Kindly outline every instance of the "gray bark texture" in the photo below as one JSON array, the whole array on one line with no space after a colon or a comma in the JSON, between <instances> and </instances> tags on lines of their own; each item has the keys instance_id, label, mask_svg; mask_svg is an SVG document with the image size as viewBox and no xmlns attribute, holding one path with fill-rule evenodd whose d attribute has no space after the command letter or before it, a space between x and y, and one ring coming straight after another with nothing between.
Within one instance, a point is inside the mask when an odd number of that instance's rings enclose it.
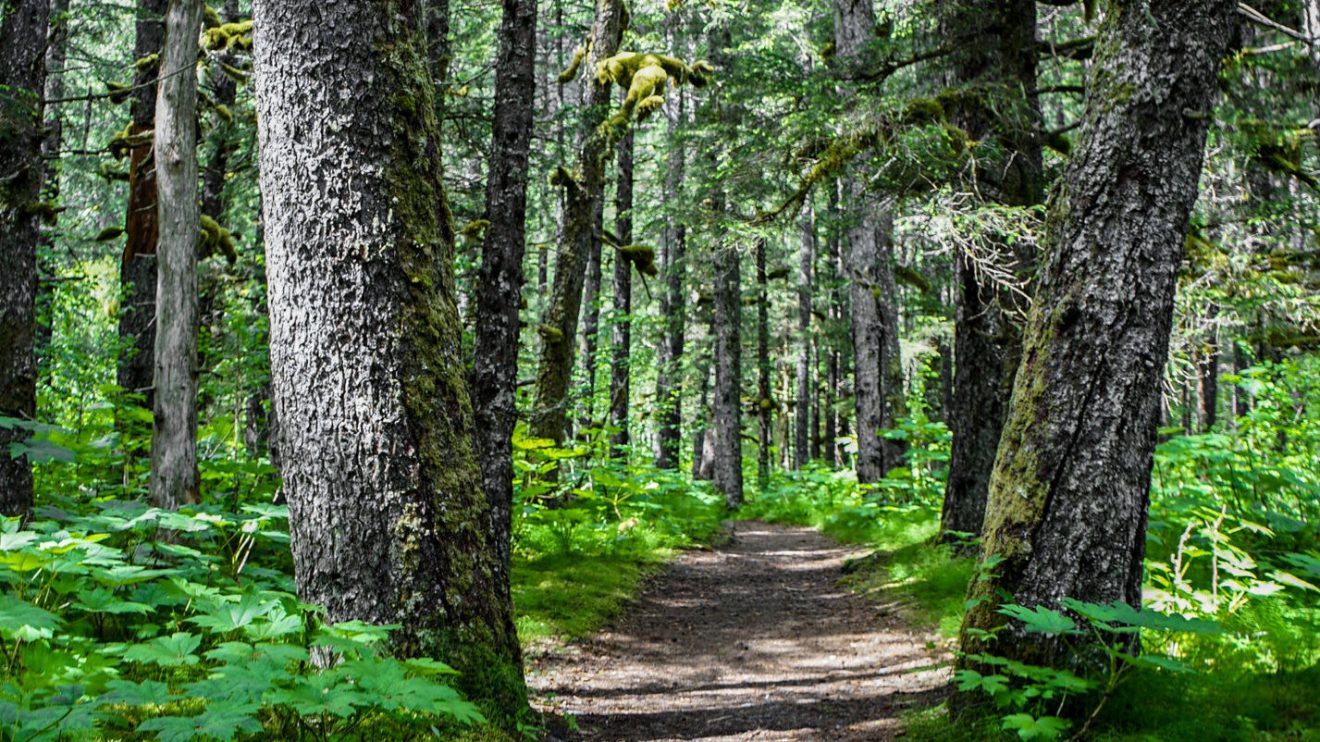
<instances>
[{"instance_id":1,"label":"gray bark texture","mask_svg":"<svg viewBox=\"0 0 1320 742\"><path fill-rule=\"evenodd\" d=\"M64 71L67 59L69 40L69 0L52 0L50 4L50 18L47 42L44 94L46 102L64 98ZM60 153L63 143L63 118L58 104L47 104L44 113L45 132L41 145L43 168L42 200L53 206L60 204ZM55 292L52 284L39 281L36 290L36 310L37 324L34 345L38 379L49 364L52 335L52 307ZM58 221L58 212L44 213L45 228L41 232L37 272L39 276L49 273L48 267L42 265L40 253L51 254Z\"/></svg>"},{"instance_id":2,"label":"gray bark texture","mask_svg":"<svg viewBox=\"0 0 1320 742\"><path fill-rule=\"evenodd\" d=\"M202 13L202 0L171 0L165 19L165 39L160 64L165 73L157 87L154 147L159 229L157 272L153 435L152 439L150 493L153 504L170 509L200 500L196 445L197 425L198 242L199 232L197 135L197 85L196 64Z\"/></svg>"},{"instance_id":3,"label":"gray bark texture","mask_svg":"<svg viewBox=\"0 0 1320 742\"><path fill-rule=\"evenodd\" d=\"M854 360L854 398L858 444L856 470L859 483L877 482L888 470L902 464L905 447L901 441L882 438L880 434L906 412L898 333L897 292L892 270L892 217L889 203L880 203L856 175L844 178L845 210L848 216L847 265L851 289L851 314ZM873 44L876 22L871 0L836 0L834 7L834 39L838 60L846 72L868 63L868 47Z\"/></svg>"},{"instance_id":4,"label":"gray bark texture","mask_svg":"<svg viewBox=\"0 0 1320 742\"><path fill-rule=\"evenodd\" d=\"M723 244L715 247L714 261L715 281L714 301L715 379L713 407L714 427L712 432L714 449L712 478L717 488L722 492L729 507L735 508L742 504L743 496L741 437L741 386L742 374L741 355L741 274L740 255L735 245Z\"/></svg>"},{"instance_id":5,"label":"gray bark texture","mask_svg":"<svg viewBox=\"0 0 1320 742\"><path fill-rule=\"evenodd\" d=\"M567 393L572 374L573 352L582 300L584 270L595 236L594 216L603 197L606 139L598 135L598 128L609 114L611 85L600 83L593 74L597 63L615 54L622 36L625 12L619 0L597 0L589 54L584 63L582 84L586 89L583 112L577 139L578 158L569 182L561 184L567 192L564 238L558 253L552 297L541 327L542 349L537 379L532 427L534 435L563 443L567 430Z\"/></svg>"},{"instance_id":6,"label":"gray bark texture","mask_svg":"<svg viewBox=\"0 0 1320 742\"><path fill-rule=\"evenodd\" d=\"M769 306L766 241L763 237L756 240L755 255L757 322L757 395L758 449L757 489L763 493L768 485L771 459L770 452L772 441L772 412L775 405L771 388L771 365L769 353Z\"/></svg>"},{"instance_id":7,"label":"gray bark texture","mask_svg":"<svg viewBox=\"0 0 1320 742\"><path fill-rule=\"evenodd\" d=\"M582 332L578 342L583 367L584 389L581 393L582 402L580 428L596 428L595 409L595 394L600 336L600 315L603 278L603 244L600 236L604 229L604 194L597 202L593 219L593 234L585 269L581 313Z\"/></svg>"},{"instance_id":8,"label":"gray bark texture","mask_svg":"<svg viewBox=\"0 0 1320 742\"><path fill-rule=\"evenodd\" d=\"M967 189L1008 206L1038 205L1043 197L1040 110L1036 92L1036 0L949 0L940 9L946 37L959 39L951 59L955 103L948 112L953 122L975 140L994 143L978 161ZM1014 315L1022 303L1011 290L984 282L966 255L959 254L955 262L956 286L955 368L952 404L947 413L953 441L941 523L943 532L980 533L989 483L1021 352L1021 327ZM1026 282L1036 258L1001 241L997 247L1015 260L1015 273Z\"/></svg>"},{"instance_id":9,"label":"gray bark texture","mask_svg":"<svg viewBox=\"0 0 1320 742\"><path fill-rule=\"evenodd\" d=\"M401 624L392 638L397 655L438 657L462 671L458 684L502 714L516 715L526 704L518 646L473 439L473 412L464 369L453 266L455 239L445 196L421 5L414 0L258 0L254 8L261 179L268 260L273 401L280 420L284 487L290 509L291 543L300 595L326 608L327 620Z\"/></svg>"},{"instance_id":10,"label":"gray bark texture","mask_svg":"<svg viewBox=\"0 0 1320 742\"><path fill-rule=\"evenodd\" d=\"M986 647L967 629L989 629L1006 622L995 610L1002 590L1023 606L1055 606L1065 596L1085 601L1139 604L1149 490L1162 374L1168 350L1177 277L1190 212L1197 197L1206 133L1216 96L1217 74L1236 33L1234 0L1164 0L1160 2L1109 2L1098 39L1080 142L1051 201L1046 230L1046 255L1037 296L1025 333L1024 351L990 488L982 556L1003 559L988 580L973 582L969 596L974 602L964 622L963 651L976 652ZM1012 628L998 635L991 651L999 656L1036 662L1064 662L1059 643Z\"/></svg>"},{"instance_id":11,"label":"gray bark texture","mask_svg":"<svg viewBox=\"0 0 1320 742\"><path fill-rule=\"evenodd\" d=\"M140 396L145 409L154 409L153 395L157 276L157 245L159 236L156 173L151 132L154 127L159 63L134 70L130 134L140 140L129 152L129 189L125 222L125 248L121 263L121 307L119 321L120 351L117 370L117 383L124 392ZM168 0L138 0L134 52L135 60L161 53L164 36L164 16ZM130 449L130 457L138 452Z\"/></svg>"},{"instance_id":12,"label":"gray bark texture","mask_svg":"<svg viewBox=\"0 0 1320 742\"><path fill-rule=\"evenodd\" d=\"M513 483L512 437L517 421L516 389L519 342L519 310L524 279L525 230L528 175L535 89L536 0L505 0L499 38L499 60L496 67L496 98L487 185L486 229L477 293L477 313L473 393L477 447L483 475L483 488L491 507L491 532L502 572L501 585L508 581L511 561L511 543Z\"/></svg>"},{"instance_id":13,"label":"gray bark texture","mask_svg":"<svg viewBox=\"0 0 1320 742\"><path fill-rule=\"evenodd\" d=\"M612 329L612 356L609 410L609 425L617 430L612 439L615 455L623 456L630 442L628 422L630 400L631 366L632 262L621 252L615 252L613 279L614 322ZM634 134L630 131L621 140L618 150L618 174L616 198L616 231L621 245L631 245L633 240L634 165Z\"/></svg>"},{"instance_id":14,"label":"gray bark texture","mask_svg":"<svg viewBox=\"0 0 1320 742\"><path fill-rule=\"evenodd\" d=\"M38 207L44 172L41 161L42 127L42 97L45 85L45 50L50 12L48 0L21 0L0 5L0 204L0 416L21 420L33 420L36 410L36 361L34 353L37 276L36 254L40 228ZM31 465L26 457L12 458L9 444L26 439L25 432L0 427L0 515L23 515L32 505L33 489Z\"/></svg>"},{"instance_id":15,"label":"gray bark texture","mask_svg":"<svg viewBox=\"0 0 1320 742\"><path fill-rule=\"evenodd\" d=\"M682 400L681 363L685 348L686 316L685 274L686 270L686 226L677 215L686 172L686 147L678 135L678 129L685 116L685 93L681 89L673 94L677 101L675 114L670 120L668 132L670 144L664 202L672 209L666 216L663 268L666 287L660 298L663 329L660 343L656 387L656 399L659 406L655 458L656 468L678 469L682 440Z\"/></svg>"},{"instance_id":16,"label":"gray bark texture","mask_svg":"<svg viewBox=\"0 0 1320 742\"><path fill-rule=\"evenodd\" d=\"M799 255L798 296L798 358L796 370L796 383L797 397L795 409L794 466L800 469L810 461L810 452L812 417L812 402L815 389L812 378L812 351L814 338L811 333L812 297L814 292L813 271L816 249L816 225L814 215L809 206L800 224L801 237Z\"/></svg>"}]
</instances>

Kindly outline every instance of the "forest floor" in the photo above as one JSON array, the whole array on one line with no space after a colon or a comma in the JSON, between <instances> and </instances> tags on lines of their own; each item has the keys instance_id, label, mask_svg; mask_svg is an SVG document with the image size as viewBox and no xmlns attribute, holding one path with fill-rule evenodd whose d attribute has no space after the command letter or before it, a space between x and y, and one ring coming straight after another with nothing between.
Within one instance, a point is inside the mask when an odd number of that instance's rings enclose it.
<instances>
[{"instance_id":1,"label":"forest floor","mask_svg":"<svg viewBox=\"0 0 1320 742\"><path fill-rule=\"evenodd\" d=\"M686 553L648 583L637 601L600 634L575 644L533 650L528 678L538 709L568 721L549 740L881 740L902 735L901 713L940 702L948 677L948 656L938 647L936 634L910 625L897 606L854 595L840 582L846 559L866 554L840 545L812 529L747 522L734 524L728 542L714 549Z\"/></svg>"}]
</instances>

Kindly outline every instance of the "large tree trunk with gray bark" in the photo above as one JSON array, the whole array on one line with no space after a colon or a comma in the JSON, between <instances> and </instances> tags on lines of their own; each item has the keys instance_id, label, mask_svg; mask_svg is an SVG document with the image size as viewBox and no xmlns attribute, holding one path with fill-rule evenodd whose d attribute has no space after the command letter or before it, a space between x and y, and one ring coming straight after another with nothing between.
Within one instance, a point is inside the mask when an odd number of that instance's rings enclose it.
<instances>
[{"instance_id":1,"label":"large tree trunk with gray bark","mask_svg":"<svg viewBox=\"0 0 1320 742\"><path fill-rule=\"evenodd\" d=\"M1041 116L1036 91L1036 4L1034 0L949 0L941 9L945 36L959 40L952 58L953 84L969 92L955 97L949 115L973 140L995 143L977 161L966 189L1004 205L1020 207L1038 204L1044 195L1040 138ZM943 532L980 534L989 482L1017 367L1021 356L1021 315L1025 303L1011 287L992 285L977 268L972 256L960 253L956 259L956 359L952 403L947 413L953 441L941 523ZM999 238L991 247L1005 267L1025 285L1034 263L1034 255L1021 249L1014 251L1012 241Z\"/></svg>"},{"instance_id":2,"label":"large tree trunk with gray bark","mask_svg":"<svg viewBox=\"0 0 1320 742\"><path fill-rule=\"evenodd\" d=\"M202 14L202 0L171 0L165 18L165 42L159 63L166 72L158 85L154 140L159 228L157 263L154 404L150 490L152 503L168 509L199 501L199 477L196 446L197 426L198 243L199 227L197 140L197 84L196 65Z\"/></svg>"},{"instance_id":3,"label":"large tree trunk with gray bark","mask_svg":"<svg viewBox=\"0 0 1320 742\"><path fill-rule=\"evenodd\" d=\"M261 173L269 272L273 395L281 426L284 489L288 499L295 572L302 598L325 606L328 620L400 624L392 639L397 655L441 658L463 672L458 683L502 713L516 715L526 704L518 646L473 438L473 412L464 368L453 266L455 242L442 180L439 138L427 58L422 8L416 0L258 0L255 7Z\"/></svg>"},{"instance_id":4,"label":"large tree trunk with gray bark","mask_svg":"<svg viewBox=\"0 0 1320 742\"><path fill-rule=\"evenodd\" d=\"M1219 67L1234 37L1236 4L1231 0L1169 0L1150 4L1109 3L1097 43L1081 140L1050 206L1045 238L1046 254L1035 303L1027 323L1023 356L989 490L982 557L999 562L989 578L972 583L961 644L966 653L987 649L981 633L1007 622L996 610L1004 593L1020 605L1057 607L1063 596L1093 602L1140 603L1147 510L1162 375L1169 343L1177 278L1190 211L1197 197L1207 126L1213 111ZM991 651L998 656L1037 662L1062 661L1060 643L1012 627L998 634Z\"/></svg>"},{"instance_id":5,"label":"large tree trunk with gray bark","mask_svg":"<svg viewBox=\"0 0 1320 742\"><path fill-rule=\"evenodd\" d=\"M586 90L582 117L577 138L578 157L575 168L559 179L567 194L564 236L558 254L551 302L540 328L542 348L537 378L532 430L535 435L562 443L567 431L567 394L572 375L573 352L582 300L584 270L596 231L594 217L603 196L606 138L599 136L597 129L606 119L610 106L610 84L601 82L594 77L595 64L616 54L623 30L625 13L620 0L597 0L589 54L586 60L582 83Z\"/></svg>"},{"instance_id":6,"label":"large tree trunk with gray bark","mask_svg":"<svg viewBox=\"0 0 1320 742\"><path fill-rule=\"evenodd\" d=\"M816 224L814 214L809 206L800 224L801 237L799 251L798 300L798 357L796 369L797 398L795 407L794 464L796 468L802 468L809 462L811 453L809 449L813 436L810 428L814 428L812 410L815 388L812 377L812 352L814 337L811 332L813 285L813 269L816 252Z\"/></svg>"},{"instance_id":7,"label":"large tree trunk with gray bark","mask_svg":"<svg viewBox=\"0 0 1320 742\"><path fill-rule=\"evenodd\" d=\"M476 437L483 476L483 488L491 507L491 534L499 557L501 590L508 581L510 572L513 482L512 438L517 419L516 393L519 340L519 312L524 276L526 206L535 81L536 0L505 0L500 33L499 60L496 69L496 97L487 191L486 229L478 287L473 396L476 415Z\"/></svg>"},{"instance_id":8,"label":"large tree trunk with gray bark","mask_svg":"<svg viewBox=\"0 0 1320 742\"><path fill-rule=\"evenodd\" d=\"M616 251L614 258L613 285L614 316L612 330L612 356L609 404L609 425L616 430L611 439L615 455L622 455L630 442L628 422L630 401L631 371L632 262L620 251ZM623 137L618 149L618 175L616 197L616 231L621 245L632 245L633 235L634 170L634 136L631 131Z\"/></svg>"},{"instance_id":9,"label":"large tree trunk with gray bark","mask_svg":"<svg viewBox=\"0 0 1320 742\"><path fill-rule=\"evenodd\" d=\"M656 399L659 407L655 459L656 468L678 469L682 439L682 403L681 362L684 353L686 324L686 225L677 213L686 172L686 147L678 135L678 129L685 117L685 93L680 90L675 95L674 114L669 123L669 152L664 201L672 210L666 216L663 267L666 286L661 298L662 337L660 343L656 387Z\"/></svg>"},{"instance_id":10,"label":"large tree trunk with gray bark","mask_svg":"<svg viewBox=\"0 0 1320 742\"><path fill-rule=\"evenodd\" d=\"M45 84L45 55L49 13L48 0L21 0L4 5L0 26L0 417L23 421L33 420L36 410L36 362L34 351L37 276L36 257L40 226L38 205L44 173L41 160L43 95ZM26 439L26 433L11 424L0 424L0 515L20 515L31 507L33 495L32 469L27 457L11 457L10 444Z\"/></svg>"}]
</instances>

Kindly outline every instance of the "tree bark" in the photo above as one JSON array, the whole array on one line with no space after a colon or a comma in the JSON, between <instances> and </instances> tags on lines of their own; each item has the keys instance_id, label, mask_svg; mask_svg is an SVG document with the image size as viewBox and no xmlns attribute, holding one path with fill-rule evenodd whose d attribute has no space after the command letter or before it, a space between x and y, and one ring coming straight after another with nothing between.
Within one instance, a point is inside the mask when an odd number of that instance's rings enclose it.
<instances>
[{"instance_id":1,"label":"tree bark","mask_svg":"<svg viewBox=\"0 0 1320 742\"><path fill-rule=\"evenodd\" d=\"M609 414L610 426L616 430L612 438L614 455L624 457L630 442L628 422L630 391L632 284L632 263L620 252L616 252L614 258L613 284L614 318L612 329L612 357ZM634 135L630 130L619 143L616 203L616 230L621 245L631 245L633 240L634 165Z\"/></svg>"},{"instance_id":2,"label":"tree bark","mask_svg":"<svg viewBox=\"0 0 1320 742\"><path fill-rule=\"evenodd\" d=\"M422 8L416 0L257 0L255 9L261 175L269 265L273 397L279 419L296 579L302 599L325 606L328 620L400 624L391 637L397 655L436 657L460 669L459 685L500 713L516 716L527 704L518 646L473 438L473 411L465 375L453 268L455 240L444 188L432 84L428 72Z\"/></svg>"},{"instance_id":3,"label":"tree bark","mask_svg":"<svg viewBox=\"0 0 1320 742\"><path fill-rule=\"evenodd\" d=\"M573 352L582 300L583 270L595 238L594 217L603 196L605 139L597 135L597 128L607 117L610 105L610 85L601 83L592 75L597 63L614 55L618 49L624 25L624 12L620 0L597 0L589 53L582 82L586 89L583 112L577 139L578 158L570 182L565 183L567 203L564 238L558 254L552 298L541 327L542 349L537 379L532 428L535 436L564 442L567 423L567 393L572 374Z\"/></svg>"},{"instance_id":4,"label":"tree bark","mask_svg":"<svg viewBox=\"0 0 1320 742\"><path fill-rule=\"evenodd\" d=\"M973 140L995 143L978 162L967 189L1008 207L1038 205L1043 197L1043 167L1039 132L1042 126L1037 89L1036 4L1034 0L949 0L940 10L946 37L964 39L951 59L954 84L976 92L959 98L949 115ZM955 260L956 298L954 387L948 418L953 440L941 524L942 531L980 534L990 478L1021 353L1020 301L1011 290L984 282L967 255L959 254ZM995 248L1015 259L1015 273L1025 282L1033 268L1034 256L1023 250L1013 251L1011 242L1001 238Z\"/></svg>"},{"instance_id":5,"label":"tree bark","mask_svg":"<svg viewBox=\"0 0 1320 742\"><path fill-rule=\"evenodd\" d=\"M117 384L124 392L140 397L142 406L149 410L154 409L154 359L156 323L157 259L156 254L159 234L156 174L153 145L148 137L154 126L159 70L158 62L135 69L131 99L130 135L147 139L130 150L129 187L125 225L126 244L121 263L121 308L119 320L120 351L117 370ZM161 52L164 36L164 16L168 0L138 0L134 52L135 59L144 59ZM135 441L130 441L125 451L131 459L140 453Z\"/></svg>"},{"instance_id":6,"label":"tree bark","mask_svg":"<svg viewBox=\"0 0 1320 742\"><path fill-rule=\"evenodd\" d=\"M763 493L768 485L770 466L770 450L772 442L772 415L774 404L771 388L771 368L769 352L769 304L766 249L766 240L762 237L757 237L755 252L755 264L757 287L757 363L758 383L757 387L758 451L757 488Z\"/></svg>"},{"instance_id":7,"label":"tree bark","mask_svg":"<svg viewBox=\"0 0 1320 742\"><path fill-rule=\"evenodd\" d=\"M50 4L50 18L47 39L44 97L47 101L65 98L64 72L66 65L69 40L69 0L53 0ZM43 162L43 200L54 207L60 203L61 175L61 150L63 142L63 119L58 105L50 105L44 112L45 133L41 146L41 155ZM42 374L42 367L48 367L52 334L54 285L38 281L36 292L36 335L34 341L34 351L38 379ZM47 217L46 229L41 230L40 243L43 249L38 251L37 273L39 277L50 273L50 267L42 263L41 254L50 254L53 248L58 211Z\"/></svg>"},{"instance_id":8,"label":"tree bark","mask_svg":"<svg viewBox=\"0 0 1320 742\"><path fill-rule=\"evenodd\" d=\"M685 290L686 254L686 225L677 214L686 174L686 146L677 134L685 116L685 93L681 90L676 93L675 114L670 118L668 130L669 152L664 201L671 210L666 215L664 238L664 271L666 290L661 296L662 338L660 344L656 388L656 397L659 408L655 464L657 468L674 470L679 466L679 450L682 444L682 399L681 362L684 353L687 311Z\"/></svg>"},{"instance_id":9,"label":"tree bark","mask_svg":"<svg viewBox=\"0 0 1320 742\"><path fill-rule=\"evenodd\" d=\"M713 411L714 423L714 462L713 479L716 486L723 494L729 507L734 509L742 504L743 486L741 444L741 276L740 257L736 246L729 244L716 244L714 257L715 285L714 298L715 382Z\"/></svg>"},{"instance_id":10,"label":"tree bark","mask_svg":"<svg viewBox=\"0 0 1320 742\"><path fill-rule=\"evenodd\" d=\"M800 225L801 236L799 254L798 297L798 358L796 370L797 401L795 409L794 465L799 469L805 466L811 458L809 447L811 440L813 385L811 376L813 338L811 330L812 297L814 292L813 275L816 247L816 227L814 214L808 206Z\"/></svg>"},{"instance_id":11,"label":"tree bark","mask_svg":"<svg viewBox=\"0 0 1320 742\"><path fill-rule=\"evenodd\" d=\"M165 20L165 41L159 62L164 73L158 87L153 158L158 167L156 172L159 233L157 256L157 307L155 344L154 405L150 490L152 502L159 507L171 509L200 500L196 445L197 425L197 358L198 302L197 266L199 227L197 137L196 131L198 38L201 28L202 0L170 0Z\"/></svg>"},{"instance_id":12,"label":"tree bark","mask_svg":"<svg viewBox=\"0 0 1320 742\"><path fill-rule=\"evenodd\" d=\"M852 327L854 362L854 396L858 445L856 468L859 483L877 482L889 469L901 465L905 447L902 441L882 438L882 431L894 427L896 419L906 413L898 335L897 293L892 271L892 217L889 203L880 204L856 175L844 178L844 191L849 203L847 264L852 296ZM874 39L876 21L872 3L864 0L836 0L834 9L836 54L845 70L863 62Z\"/></svg>"},{"instance_id":13,"label":"tree bark","mask_svg":"<svg viewBox=\"0 0 1320 742\"><path fill-rule=\"evenodd\" d=\"M36 360L33 347L36 327L37 245L40 238L39 204L44 172L41 160L43 96L45 84L45 51L50 12L48 0L23 0L6 4L0 22L0 417L32 421L36 412ZM0 515L12 516L27 513L33 502L33 483L30 461L24 456L12 458L9 445L27 439L25 431L0 426Z\"/></svg>"},{"instance_id":14,"label":"tree bark","mask_svg":"<svg viewBox=\"0 0 1320 742\"><path fill-rule=\"evenodd\" d=\"M491 532L501 572L496 585L505 590L510 577L513 482L512 438L517 421L516 389L519 340L519 311L524 280L523 267L530 144L533 129L537 0L505 0L499 35L499 58L496 68L495 106L487 188L486 218L489 223L484 240L478 287L473 393L477 448L482 469L483 489L491 508Z\"/></svg>"},{"instance_id":15,"label":"tree bark","mask_svg":"<svg viewBox=\"0 0 1320 742\"><path fill-rule=\"evenodd\" d=\"M594 230L586 265L581 309L583 330L579 342L583 368L584 388L582 395L580 428L593 428L597 426L595 415L595 397L598 366L597 359L600 337L601 290L603 283L603 243L600 235L604 229L604 194L594 207L595 211L592 220Z\"/></svg>"},{"instance_id":16,"label":"tree bark","mask_svg":"<svg viewBox=\"0 0 1320 742\"><path fill-rule=\"evenodd\" d=\"M988 630L1006 622L996 610L1004 592L1020 605L1057 607L1061 598L1139 605L1147 510L1162 370L1167 357L1177 279L1189 215L1197 195L1208 122L1212 114L1219 69L1234 36L1236 3L1231 0L1170 0L1156 4L1108 3L1089 80L1083 134L1052 203L1046 229L1046 260L1025 336L1024 353L989 491L983 558L1001 560L989 578L972 582L962 640L965 653L987 648L974 629ZM1061 662L1060 643L1010 627L993 644L994 655L1033 662Z\"/></svg>"}]
</instances>

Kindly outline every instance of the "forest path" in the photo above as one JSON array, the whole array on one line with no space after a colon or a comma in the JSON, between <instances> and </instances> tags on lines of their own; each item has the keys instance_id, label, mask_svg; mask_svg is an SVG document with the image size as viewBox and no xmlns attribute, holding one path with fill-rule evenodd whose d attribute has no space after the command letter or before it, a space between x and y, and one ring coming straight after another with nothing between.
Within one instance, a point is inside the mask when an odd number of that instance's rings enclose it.
<instances>
[{"instance_id":1,"label":"forest path","mask_svg":"<svg viewBox=\"0 0 1320 742\"><path fill-rule=\"evenodd\" d=\"M687 552L649 583L637 602L606 630L589 639L533 658L529 679L537 706L544 711L575 716L580 729L567 738L585 740L881 740L901 735L900 713L940 701L949 673L943 655L926 647L933 637L904 623L892 605L877 605L839 585L845 558L860 555L811 529L745 522L735 525L730 543L716 550Z\"/></svg>"}]
</instances>

